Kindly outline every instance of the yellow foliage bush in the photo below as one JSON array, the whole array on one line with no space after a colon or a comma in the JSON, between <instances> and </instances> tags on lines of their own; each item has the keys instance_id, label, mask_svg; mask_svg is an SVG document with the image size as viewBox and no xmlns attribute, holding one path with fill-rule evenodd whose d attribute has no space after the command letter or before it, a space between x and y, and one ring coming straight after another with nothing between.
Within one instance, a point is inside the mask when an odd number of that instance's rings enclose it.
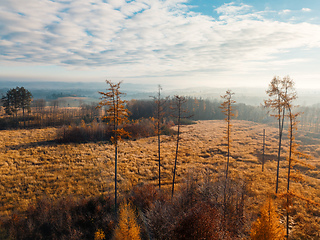
<instances>
[{"instance_id":1,"label":"yellow foliage bush","mask_svg":"<svg viewBox=\"0 0 320 240\"><path fill-rule=\"evenodd\" d=\"M95 240L104 240L105 239L105 235L103 231L104 230L99 229L95 232L94 239Z\"/></svg>"}]
</instances>

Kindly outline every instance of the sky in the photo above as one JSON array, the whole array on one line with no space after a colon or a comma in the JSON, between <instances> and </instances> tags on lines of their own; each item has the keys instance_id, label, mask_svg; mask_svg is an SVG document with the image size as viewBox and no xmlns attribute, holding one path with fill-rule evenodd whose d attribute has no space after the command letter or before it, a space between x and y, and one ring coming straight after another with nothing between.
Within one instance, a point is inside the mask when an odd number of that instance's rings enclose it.
<instances>
[{"instance_id":1,"label":"sky","mask_svg":"<svg viewBox=\"0 0 320 240\"><path fill-rule=\"evenodd\" d=\"M232 1L212 0L59 0L0 0L0 79L7 81L64 81L99 82L107 79L116 82L122 80L127 83L158 84L183 88L188 87L266 87L273 77L289 75L295 82L298 88L320 89L320 0L236 0Z\"/></svg>"}]
</instances>

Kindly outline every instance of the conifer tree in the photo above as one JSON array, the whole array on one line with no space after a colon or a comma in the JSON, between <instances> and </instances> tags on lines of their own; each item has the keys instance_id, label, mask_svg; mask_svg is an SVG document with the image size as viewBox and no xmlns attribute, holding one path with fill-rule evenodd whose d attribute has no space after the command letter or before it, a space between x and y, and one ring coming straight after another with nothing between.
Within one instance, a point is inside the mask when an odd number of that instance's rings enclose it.
<instances>
[{"instance_id":1,"label":"conifer tree","mask_svg":"<svg viewBox=\"0 0 320 240\"><path fill-rule=\"evenodd\" d=\"M32 94L27 90L23 87L18 87L8 90L6 94L6 95L2 97L2 103L5 109L6 114L11 115L15 115L16 119L17 118L19 109L22 109L23 112L24 124L25 127L25 110L26 110L30 111L30 107L32 99Z\"/></svg>"},{"instance_id":2,"label":"conifer tree","mask_svg":"<svg viewBox=\"0 0 320 240\"><path fill-rule=\"evenodd\" d=\"M284 228L280 222L280 220L273 203L272 199L269 197L261 209L261 215L253 225L251 231L251 239L254 240L281 240L285 239L285 232Z\"/></svg>"},{"instance_id":3,"label":"conifer tree","mask_svg":"<svg viewBox=\"0 0 320 240\"><path fill-rule=\"evenodd\" d=\"M140 240L140 228L137 222L134 210L132 208L131 204L127 203L123 203L120 207L120 213L118 226L115 231L115 240Z\"/></svg>"},{"instance_id":4,"label":"conifer tree","mask_svg":"<svg viewBox=\"0 0 320 240\"><path fill-rule=\"evenodd\" d=\"M24 127L26 126L25 115L25 111L26 109L29 113L31 109L30 106L30 105L32 98L32 94L27 90L23 87L22 87L18 89L18 93L20 105L20 107L22 110L23 111Z\"/></svg>"},{"instance_id":5,"label":"conifer tree","mask_svg":"<svg viewBox=\"0 0 320 240\"><path fill-rule=\"evenodd\" d=\"M296 99L296 95L293 87L294 85L293 80L291 80L289 76L285 76L282 80L278 77L274 77L270 83L267 92L269 99L264 101L264 106L271 109L275 113L271 113L271 116L277 117L278 123L279 136L278 143L278 151L277 164L276 183L275 192L278 193L279 179L280 162L281 154L281 150L283 130L285 115L287 109L288 103L292 103Z\"/></svg>"},{"instance_id":6,"label":"conifer tree","mask_svg":"<svg viewBox=\"0 0 320 240\"><path fill-rule=\"evenodd\" d=\"M117 213L117 173L118 151L118 145L119 141L121 141L124 136L129 136L129 133L125 131L121 125L126 122L128 117L129 111L125 107L126 100L121 100L121 96L125 94L119 91L121 82L115 83L115 84L108 80L105 82L110 86L107 88L107 92L99 92L102 96L100 101L98 107L107 106L106 112L106 116L103 117L103 119L106 119L108 124L112 126L112 132L111 141L115 148L115 154L114 152L115 158L115 210Z\"/></svg>"}]
</instances>

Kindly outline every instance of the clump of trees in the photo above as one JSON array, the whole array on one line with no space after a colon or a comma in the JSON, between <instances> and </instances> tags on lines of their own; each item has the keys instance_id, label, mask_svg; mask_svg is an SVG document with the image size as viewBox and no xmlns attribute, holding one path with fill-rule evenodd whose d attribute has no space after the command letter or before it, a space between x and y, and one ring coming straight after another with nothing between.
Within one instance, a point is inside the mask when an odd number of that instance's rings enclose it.
<instances>
[{"instance_id":1,"label":"clump of trees","mask_svg":"<svg viewBox=\"0 0 320 240\"><path fill-rule=\"evenodd\" d=\"M26 111L30 112L31 110L30 106L31 104L32 98L32 94L27 90L23 87L17 87L7 91L6 95L3 96L1 100L6 114L10 115L15 116L15 119L18 120L18 114L19 110L22 110L24 125L25 127L25 113Z\"/></svg>"}]
</instances>

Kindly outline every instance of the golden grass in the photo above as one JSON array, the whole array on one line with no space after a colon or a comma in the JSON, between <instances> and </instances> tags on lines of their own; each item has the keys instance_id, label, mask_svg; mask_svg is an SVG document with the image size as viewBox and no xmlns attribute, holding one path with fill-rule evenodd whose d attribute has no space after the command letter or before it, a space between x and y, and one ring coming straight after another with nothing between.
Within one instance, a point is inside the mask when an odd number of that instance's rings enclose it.
<instances>
[{"instance_id":1,"label":"golden grass","mask_svg":"<svg viewBox=\"0 0 320 240\"><path fill-rule=\"evenodd\" d=\"M53 141L56 136L56 128L48 128L46 129L18 130L8 130L0 131L0 175L1 179L0 192L0 216L5 216L15 210L25 210L28 205L44 195L57 198L67 195L82 196L91 196L114 191L114 151L113 146L104 142L73 144L59 144ZM255 210L259 209L259 203L264 201L267 193L273 193L275 185L276 158L277 152L277 129L266 125L245 121L233 121L232 136L233 140L231 150L230 167L231 175L249 179L249 189L255 197L251 202L249 207ZM221 177L225 168L226 156L226 147L224 135L226 125L225 121L211 120L209 121L199 121L195 124L182 127L182 137L177 165L177 183L181 182L192 171L201 178L206 171L213 178ZM133 185L141 183L158 183L157 140L155 136L134 141L123 141L119 147L118 175L120 191L126 191ZM319 178L320 174L319 147L316 138L301 147L314 157L307 161L317 168L305 170L305 182L292 184L293 188L300 194L311 198L315 201L320 202ZM162 136L162 184L171 186L175 147L175 136ZM265 171L261 173L262 132L264 127L267 133L266 146L266 157ZM280 192L284 192L286 188L286 163L284 159L281 163L280 178ZM285 139L283 157L288 145Z\"/></svg>"}]
</instances>

